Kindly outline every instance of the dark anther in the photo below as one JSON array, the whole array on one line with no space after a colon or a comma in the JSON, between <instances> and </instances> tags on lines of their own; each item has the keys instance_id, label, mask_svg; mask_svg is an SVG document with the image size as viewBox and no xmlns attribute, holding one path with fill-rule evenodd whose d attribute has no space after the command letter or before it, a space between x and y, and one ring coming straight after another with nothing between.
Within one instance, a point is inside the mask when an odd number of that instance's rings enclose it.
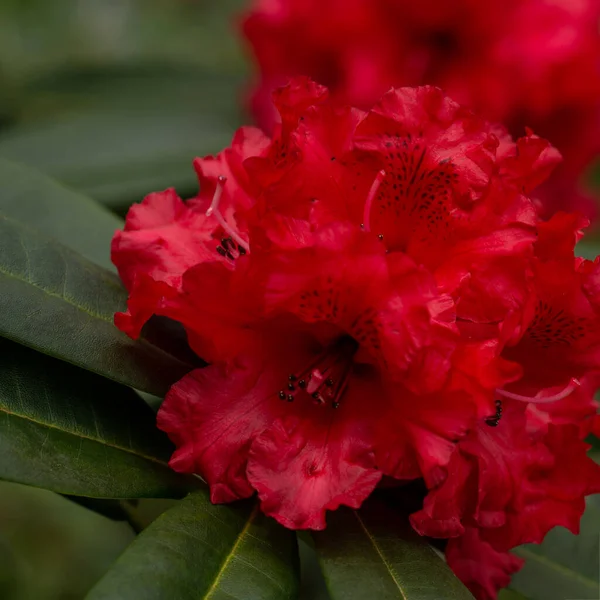
<instances>
[{"instance_id":1,"label":"dark anther","mask_svg":"<svg viewBox=\"0 0 600 600\"><path fill-rule=\"evenodd\" d=\"M244 255L246 254L246 250L243 246L239 245L238 246L238 251L240 255Z\"/></svg>"},{"instance_id":2,"label":"dark anther","mask_svg":"<svg viewBox=\"0 0 600 600\"><path fill-rule=\"evenodd\" d=\"M384 237L383 234L379 234L378 237L379 240L383 240Z\"/></svg>"},{"instance_id":3,"label":"dark anther","mask_svg":"<svg viewBox=\"0 0 600 600\"><path fill-rule=\"evenodd\" d=\"M282 390L280 390L279 393L279 397L281 400L285 400L286 399L286 395L284 391Z\"/></svg>"},{"instance_id":4,"label":"dark anther","mask_svg":"<svg viewBox=\"0 0 600 600\"><path fill-rule=\"evenodd\" d=\"M233 241L231 237L227 237L229 238L222 238L221 241L221 245L226 249L230 249L234 246Z\"/></svg>"},{"instance_id":5,"label":"dark anther","mask_svg":"<svg viewBox=\"0 0 600 600\"><path fill-rule=\"evenodd\" d=\"M217 246L216 249L219 254L223 256L226 256L227 253L225 249L220 246Z\"/></svg>"},{"instance_id":6,"label":"dark anther","mask_svg":"<svg viewBox=\"0 0 600 600\"><path fill-rule=\"evenodd\" d=\"M496 427L499 423L502 416L502 400L496 400L495 403L496 408L496 412L494 415L486 417L483 421L489 426Z\"/></svg>"},{"instance_id":7,"label":"dark anther","mask_svg":"<svg viewBox=\"0 0 600 600\"><path fill-rule=\"evenodd\" d=\"M291 394L290 393L287 397L287 401L289 402L293 402L294 398L295 397Z\"/></svg>"},{"instance_id":8,"label":"dark anther","mask_svg":"<svg viewBox=\"0 0 600 600\"><path fill-rule=\"evenodd\" d=\"M302 379L298 382L298 386L303 389L306 388L306 381L303 379Z\"/></svg>"},{"instance_id":9,"label":"dark anther","mask_svg":"<svg viewBox=\"0 0 600 600\"><path fill-rule=\"evenodd\" d=\"M235 258L231 252L229 251L227 251L226 254L227 258L228 258L233 261Z\"/></svg>"},{"instance_id":10,"label":"dark anther","mask_svg":"<svg viewBox=\"0 0 600 600\"><path fill-rule=\"evenodd\" d=\"M318 391L312 393L312 397L317 400L321 400L321 399L320 395Z\"/></svg>"},{"instance_id":11,"label":"dark anther","mask_svg":"<svg viewBox=\"0 0 600 600\"><path fill-rule=\"evenodd\" d=\"M360 226L361 229L364 229L364 223L361 223Z\"/></svg>"},{"instance_id":12,"label":"dark anther","mask_svg":"<svg viewBox=\"0 0 600 600\"><path fill-rule=\"evenodd\" d=\"M329 387L333 386L334 382L332 378L328 378L325 382L325 384Z\"/></svg>"},{"instance_id":13,"label":"dark anther","mask_svg":"<svg viewBox=\"0 0 600 600\"><path fill-rule=\"evenodd\" d=\"M288 382L288 388L290 391L294 391L295 389L295 388L294 384L290 382L289 384Z\"/></svg>"},{"instance_id":14,"label":"dark anther","mask_svg":"<svg viewBox=\"0 0 600 600\"><path fill-rule=\"evenodd\" d=\"M332 408L336 409L339 408L340 404L339 402L332 402Z\"/></svg>"},{"instance_id":15,"label":"dark anther","mask_svg":"<svg viewBox=\"0 0 600 600\"><path fill-rule=\"evenodd\" d=\"M334 157L333 155L331 158L331 161L335 161L336 159L335 155Z\"/></svg>"},{"instance_id":16,"label":"dark anther","mask_svg":"<svg viewBox=\"0 0 600 600\"><path fill-rule=\"evenodd\" d=\"M289 381L294 381L298 378L295 375L291 374L288 377Z\"/></svg>"}]
</instances>

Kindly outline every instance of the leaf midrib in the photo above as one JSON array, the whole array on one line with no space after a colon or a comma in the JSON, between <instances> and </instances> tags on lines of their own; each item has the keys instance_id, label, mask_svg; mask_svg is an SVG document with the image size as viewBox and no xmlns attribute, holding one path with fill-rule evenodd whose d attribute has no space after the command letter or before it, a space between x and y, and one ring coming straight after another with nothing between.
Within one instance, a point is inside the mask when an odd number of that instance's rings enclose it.
<instances>
[{"instance_id":1,"label":"leaf midrib","mask_svg":"<svg viewBox=\"0 0 600 600\"><path fill-rule=\"evenodd\" d=\"M58 294L38 285L19 275L0 267L0 275L5 275L41 291L46 295L63 301L67 304L86 314L92 318L113 326L112 320L101 315L101 314L92 312L86 307L75 303L65 296ZM192 368L192 365L187 364L158 346L151 343L143 338L139 338L136 342L153 350L156 351L172 360L177 362L184 367L188 367Z\"/></svg>"},{"instance_id":2,"label":"leaf midrib","mask_svg":"<svg viewBox=\"0 0 600 600\"><path fill-rule=\"evenodd\" d=\"M37 420L29 416L11 411L4 406L0 405L0 412L35 424L79 439L85 439L107 447L115 449L149 461L164 467L169 468L168 463L155 457L138 452L133 449L120 446L101 439L96 438L76 432L60 428L52 424Z\"/></svg>"},{"instance_id":3,"label":"leaf midrib","mask_svg":"<svg viewBox=\"0 0 600 600\"><path fill-rule=\"evenodd\" d=\"M235 556L236 552L249 530L249 529L257 515L259 510L258 502L254 507L236 540L230 551L225 558L222 563L218 573L210 587L204 596L202 600L208 600L214 593L229 565Z\"/></svg>"},{"instance_id":4,"label":"leaf midrib","mask_svg":"<svg viewBox=\"0 0 600 600\"><path fill-rule=\"evenodd\" d=\"M358 522L361 527L381 559L384 565L388 571L390 576L398 589L404 600L408 600L406 595L400 583L397 579L395 574L390 564L379 547L374 537L371 535L366 526L360 517L357 511L352 511Z\"/></svg>"},{"instance_id":5,"label":"leaf midrib","mask_svg":"<svg viewBox=\"0 0 600 600\"><path fill-rule=\"evenodd\" d=\"M593 580L563 564L550 559L545 556L524 548L523 546L514 550L515 554L523 556L528 559L535 560L541 563L559 571L571 578L579 581L583 584L595 590L597 590L599 586Z\"/></svg>"}]
</instances>

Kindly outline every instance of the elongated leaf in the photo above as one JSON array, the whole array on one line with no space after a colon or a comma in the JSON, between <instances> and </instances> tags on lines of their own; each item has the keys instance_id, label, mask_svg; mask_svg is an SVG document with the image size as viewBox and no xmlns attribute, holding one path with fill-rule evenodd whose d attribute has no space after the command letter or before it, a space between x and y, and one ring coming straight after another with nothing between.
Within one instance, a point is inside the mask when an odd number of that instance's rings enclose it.
<instances>
[{"instance_id":1,"label":"elongated leaf","mask_svg":"<svg viewBox=\"0 0 600 600\"><path fill-rule=\"evenodd\" d=\"M328 515L328 525L325 530L314 534L316 549L332 600L363 600L368 597L383 600L473 600L472 596L430 546L410 528L408 522L379 503L371 502L358 512L347 509L340 509Z\"/></svg>"},{"instance_id":2,"label":"elongated leaf","mask_svg":"<svg viewBox=\"0 0 600 600\"><path fill-rule=\"evenodd\" d=\"M109 269L113 269L110 259L110 243L115 230L122 227L121 219L109 211L85 196L69 189L31 168L6 161L0 159L0 213L11 218L22 222L46 236L54 238L91 260Z\"/></svg>"},{"instance_id":3,"label":"elongated leaf","mask_svg":"<svg viewBox=\"0 0 600 600\"><path fill-rule=\"evenodd\" d=\"M161 514L177 503L179 498L150 498L128 499L116 499L94 498L83 496L62 495L67 499L89 510L116 521L127 521L132 529L137 533L141 532ZM189 481L195 489L200 485L195 481Z\"/></svg>"},{"instance_id":4,"label":"elongated leaf","mask_svg":"<svg viewBox=\"0 0 600 600\"><path fill-rule=\"evenodd\" d=\"M529 600L528 598L517 592L511 589L501 589L498 595L498 600Z\"/></svg>"},{"instance_id":5,"label":"elongated leaf","mask_svg":"<svg viewBox=\"0 0 600 600\"><path fill-rule=\"evenodd\" d=\"M563 528L557 528L551 531L541 545L526 545L515 550L515 554L526 560L525 567L513 577L510 587L523 594L532 600L563 600L567 599L586 600L597 600L600 596L600 509L598 505L598 497L588 498L588 505L581 523L581 533L575 536Z\"/></svg>"},{"instance_id":6,"label":"elongated leaf","mask_svg":"<svg viewBox=\"0 0 600 600\"><path fill-rule=\"evenodd\" d=\"M307 532L298 532L298 542L301 565L301 586L299 600L331 600L324 577L323 576L312 541Z\"/></svg>"},{"instance_id":7,"label":"elongated leaf","mask_svg":"<svg viewBox=\"0 0 600 600\"><path fill-rule=\"evenodd\" d=\"M139 502L139 500L128 500L106 499L92 498L84 496L76 496L64 494L63 497L87 509L97 513L109 519L117 521L128 521L129 515L127 508L129 507L129 502Z\"/></svg>"},{"instance_id":8,"label":"elongated leaf","mask_svg":"<svg viewBox=\"0 0 600 600\"><path fill-rule=\"evenodd\" d=\"M233 600L284 600L296 598L299 584L298 561L295 533L285 529L260 513L257 506L247 501L227 506L215 506L210 503L207 492L201 490L191 495L176 506L162 515L141 534L116 562L110 571L87 596L87 600Z\"/></svg>"},{"instance_id":9,"label":"elongated leaf","mask_svg":"<svg viewBox=\"0 0 600 600\"><path fill-rule=\"evenodd\" d=\"M17 222L0 215L0 335L135 388L161 396L170 386L193 367L145 340L133 341L116 329L113 323L113 313L125 307L126 293L117 277L62 245L42 237Z\"/></svg>"},{"instance_id":10,"label":"elongated leaf","mask_svg":"<svg viewBox=\"0 0 600 600\"><path fill-rule=\"evenodd\" d=\"M44 488L64 494L111 498L146 497L179 497L197 481L176 474L166 464L173 448L165 435L156 428L153 412L134 391L4 339L0 339L0 478L6 480Z\"/></svg>"}]
</instances>

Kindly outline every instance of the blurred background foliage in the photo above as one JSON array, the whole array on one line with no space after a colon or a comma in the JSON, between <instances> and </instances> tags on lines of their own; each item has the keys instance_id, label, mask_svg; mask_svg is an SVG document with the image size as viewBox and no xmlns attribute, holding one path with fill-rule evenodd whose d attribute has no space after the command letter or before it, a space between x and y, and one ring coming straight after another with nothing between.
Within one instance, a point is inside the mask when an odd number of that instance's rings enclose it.
<instances>
[{"instance_id":1,"label":"blurred background foliage","mask_svg":"<svg viewBox=\"0 0 600 600\"><path fill-rule=\"evenodd\" d=\"M190 160L195 156L215 152L227 144L243 117L240 110L245 70L244 52L234 31L236 15L243 4L242 0L74 0L4 0L0 4L0 156L32 165L119 211L151 190L174 186L185 196L195 193L197 186Z\"/></svg>"},{"instance_id":2,"label":"blurred background foliage","mask_svg":"<svg viewBox=\"0 0 600 600\"><path fill-rule=\"evenodd\" d=\"M104 573L121 552L133 539L134 533L127 523L110 520L52 492L11 483L0 482L0 597L4 600L74 600L82 598L89 589Z\"/></svg>"}]
</instances>

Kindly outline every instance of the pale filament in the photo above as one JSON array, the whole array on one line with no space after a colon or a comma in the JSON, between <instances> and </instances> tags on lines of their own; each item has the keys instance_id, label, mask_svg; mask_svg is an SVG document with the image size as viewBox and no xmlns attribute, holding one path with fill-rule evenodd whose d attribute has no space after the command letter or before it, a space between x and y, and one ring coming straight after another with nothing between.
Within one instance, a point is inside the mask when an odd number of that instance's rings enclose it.
<instances>
[{"instance_id":1,"label":"pale filament","mask_svg":"<svg viewBox=\"0 0 600 600\"><path fill-rule=\"evenodd\" d=\"M226 177L221 175L217 179L217 183L214 195L210 206L205 213L207 217L214 216L217 221L224 231L240 246L249 253L250 251L248 242L241 237L226 221L219 210L219 205L222 195L224 185L227 179Z\"/></svg>"},{"instance_id":2,"label":"pale filament","mask_svg":"<svg viewBox=\"0 0 600 600\"><path fill-rule=\"evenodd\" d=\"M365 203L363 217L363 227L365 231L370 232L370 215L373 201L376 195L380 185L386 175L385 170L380 170L376 176L369 190Z\"/></svg>"},{"instance_id":3,"label":"pale filament","mask_svg":"<svg viewBox=\"0 0 600 600\"><path fill-rule=\"evenodd\" d=\"M496 393L499 395L510 399L538 404L542 404L554 402L565 398L578 388L581 384L578 380L573 378L570 382L561 392L545 398L539 398L521 395L503 390L497 388Z\"/></svg>"}]
</instances>

